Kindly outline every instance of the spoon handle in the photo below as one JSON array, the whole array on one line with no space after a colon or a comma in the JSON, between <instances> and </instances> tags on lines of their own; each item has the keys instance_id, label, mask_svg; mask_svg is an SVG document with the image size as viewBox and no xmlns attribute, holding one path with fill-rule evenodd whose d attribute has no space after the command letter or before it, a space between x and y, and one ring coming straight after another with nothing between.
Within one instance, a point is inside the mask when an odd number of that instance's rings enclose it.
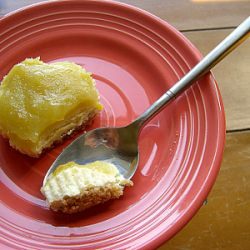
<instances>
[{"instance_id":1,"label":"spoon handle","mask_svg":"<svg viewBox=\"0 0 250 250\"><path fill-rule=\"evenodd\" d=\"M164 94L155 102L141 115L131 124L138 126L138 128L142 127L145 123L151 119L157 114L173 99L180 94L188 87L198 79L205 74L233 50L249 36L250 32L250 16L245 20L231 33L220 43L208 54L195 66Z\"/></svg>"}]
</instances>

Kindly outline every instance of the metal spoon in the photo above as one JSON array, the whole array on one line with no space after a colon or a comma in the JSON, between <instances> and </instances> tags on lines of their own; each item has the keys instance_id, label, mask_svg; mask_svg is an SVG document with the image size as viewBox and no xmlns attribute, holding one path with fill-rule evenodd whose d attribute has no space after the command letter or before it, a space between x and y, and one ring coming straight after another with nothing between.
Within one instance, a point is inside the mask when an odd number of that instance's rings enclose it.
<instances>
[{"instance_id":1,"label":"metal spoon","mask_svg":"<svg viewBox=\"0 0 250 250\"><path fill-rule=\"evenodd\" d=\"M74 161L80 164L91 162L98 160L107 161L113 163L124 177L130 179L134 174L137 168L139 159L138 144L138 139L140 132L144 125L166 106L169 102L182 92L194 82L209 71L212 68L246 38L250 31L250 17L249 17L242 23L215 48L181 79L154 103L140 116L130 124L124 127L112 128L99 128L88 132L80 136L67 147L63 151L54 162L48 171L44 179L43 184L45 184L48 176L60 165L70 161Z\"/></svg>"}]
</instances>

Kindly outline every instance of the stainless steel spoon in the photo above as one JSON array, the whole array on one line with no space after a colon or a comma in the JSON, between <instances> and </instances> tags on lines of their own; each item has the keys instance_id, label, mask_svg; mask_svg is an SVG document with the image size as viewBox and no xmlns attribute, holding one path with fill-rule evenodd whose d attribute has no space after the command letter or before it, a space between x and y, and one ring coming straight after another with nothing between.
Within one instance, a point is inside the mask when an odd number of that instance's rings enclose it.
<instances>
[{"instance_id":1,"label":"stainless steel spoon","mask_svg":"<svg viewBox=\"0 0 250 250\"><path fill-rule=\"evenodd\" d=\"M72 161L82 164L99 160L111 162L116 165L122 175L126 178L130 179L134 174L137 168L139 159L138 144L138 139L140 132L144 125L158 113L173 99L198 79L205 74L212 68L246 38L250 31L250 16L243 22L228 36L192 69L172 87L154 103L140 116L130 124L124 127L100 128L90 131L80 136L67 147L63 151L58 157L52 165L45 176L43 184L45 184L48 176L56 169L58 165L63 164L67 162Z\"/></svg>"}]
</instances>

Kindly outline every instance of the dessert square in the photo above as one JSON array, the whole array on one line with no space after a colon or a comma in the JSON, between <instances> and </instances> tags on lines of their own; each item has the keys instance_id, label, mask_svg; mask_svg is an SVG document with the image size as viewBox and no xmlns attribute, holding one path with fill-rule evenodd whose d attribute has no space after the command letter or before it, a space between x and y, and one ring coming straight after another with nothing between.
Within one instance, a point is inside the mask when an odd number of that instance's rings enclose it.
<instances>
[{"instance_id":1,"label":"dessert square","mask_svg":"<svg viewBox=\"0 0 250 250\"><path fill-rule=\"evenodd\" d=\"M61 141L66 135L70 135L74 131L87 125L100 110L102 110L102 106L99 101L99 95L92 77L90 73L77 64L70 62L56 62L48 64L43 62L38 58L33 59L27 59L20 63L16 64L4 78L0 86L0 133L3 137L8 138L11 146L19 151L32 157L37 157L46 149L50 148L56 143Z\"/></svg>"}]
</instances>

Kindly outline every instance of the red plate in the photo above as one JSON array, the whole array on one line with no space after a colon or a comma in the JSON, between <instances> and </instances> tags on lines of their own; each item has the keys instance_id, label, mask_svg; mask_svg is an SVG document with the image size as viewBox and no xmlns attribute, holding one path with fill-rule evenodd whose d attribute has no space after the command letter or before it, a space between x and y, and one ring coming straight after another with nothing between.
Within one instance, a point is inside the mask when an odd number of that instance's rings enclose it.
<instances>
[{"instance_id":1,"label":"red plate","mask_svg":"<svg viewBox=\"0 0 250 250\"><path fill-rule=\"evenodd\" d=\"M135 186L126 190L124 197L79 214L70 216L56 214L49 211L39 190L45 173L53 161L69 141L47 153L37 160L22 155L9 147L5 140L0 139L0 179L0 228L2 249L10 248L25 249L149 249L155 248L178 232L191 218L202 204L212 186L218 173L223 151L225 135L225 127L224 112L220 94L214 79L211 73L173 102L143 129L140 139L140 150L141 156L138 170L133 178ZM146 12L127 5L109 1L53 1L32 6L7 15L0 22L0 79L4 76L13 65L28 57L40 56L42 60L49 62L53 61L70 60L82 65L92 72L97 84L105 109L95 121L92 127L122 125L127 124L140 114L170 87L202 57L192 44L169 24Z\"/></svg>"}]
</instances>

